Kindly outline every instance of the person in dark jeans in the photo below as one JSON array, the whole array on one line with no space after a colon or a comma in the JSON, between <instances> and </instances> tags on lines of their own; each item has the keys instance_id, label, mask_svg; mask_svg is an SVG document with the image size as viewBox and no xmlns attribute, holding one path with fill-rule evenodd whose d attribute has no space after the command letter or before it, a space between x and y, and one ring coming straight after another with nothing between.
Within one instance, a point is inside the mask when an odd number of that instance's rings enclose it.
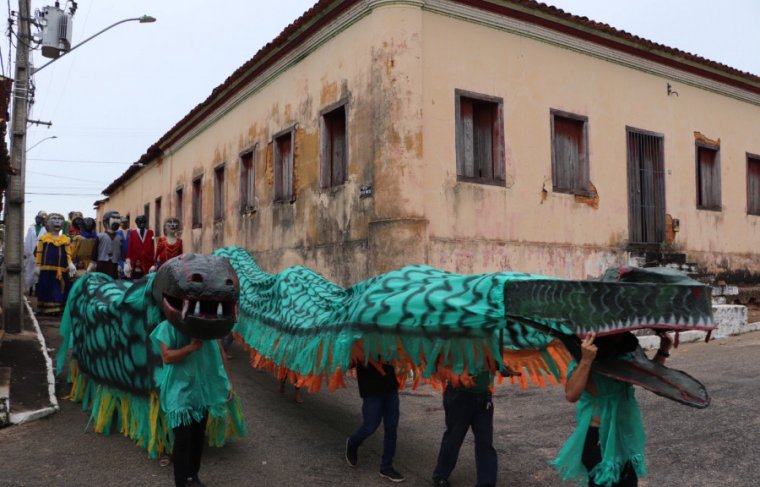
<instances>
[{"instance_id":1,"label":"person in dark jeans","mask_svg":"<svg viewBox=\"0 0 760 487\"><path fill-rule=\"evenodd\" d=\"M446 487L450 485L448 480L456 465L460 449L468 430L472 429L475 441L475 456L478 487L495 486L497 477L497 453L493 445L493 403L490 389L492 374L487 370L474 377L475 383L470 387L455 387L449 382L444 392L443 400L446 429L442 438L436 467L433 473L433 483L438 487Z\"/></svg>"},{"instance_id":2,"label":"person in dark jeans","mask_svg":"<svg viewBox=\"0 0 760 487\"><path fill-rule=\"evenodd\" d=\"M365 440L376 431L382 421L384 425L384 435L383 452L380 468L380 476L394 482L401 482L405 480L404 476L395 470L392 463L396 448L397 431L400 413L399 408L398 382L393 365L370 363L366 365L360 364L356 367L360 395L363 399L362 412L363 421L360 427L347 439L345 455L348 464L352 467L356 466L358 459L358 449Z\"/></svg>"}]
</instances>

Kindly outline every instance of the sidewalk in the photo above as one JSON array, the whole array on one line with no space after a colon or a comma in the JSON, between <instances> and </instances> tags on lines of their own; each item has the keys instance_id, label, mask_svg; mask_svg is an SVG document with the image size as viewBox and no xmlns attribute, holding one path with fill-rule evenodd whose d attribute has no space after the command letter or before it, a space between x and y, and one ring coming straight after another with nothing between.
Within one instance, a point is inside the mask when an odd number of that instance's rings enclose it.
<instances>
[{"instance_id":1,"label":"sidewalk","mask_svg":"<svg viewBox=\"0 0 760 487\"><path fill-rule=\"evenodd\" d=\"M51 357L54 358L54 353L47 344L40 325L32 312L32 308L27 303L24 318L23 332L16 334L5 333L0 344L0 391L7 392L8 397L0 397L0 427L9 424L18 424L44 417L56 412L59 408L55 392L55 382ZM53 327L56 331L58 327L58 318L45 318L42 327L47 328ZM1 383L3 379L9 379L7 384ZM8 408L5 412L2 406L7 404Z\"/></svg>"}]
</instances>

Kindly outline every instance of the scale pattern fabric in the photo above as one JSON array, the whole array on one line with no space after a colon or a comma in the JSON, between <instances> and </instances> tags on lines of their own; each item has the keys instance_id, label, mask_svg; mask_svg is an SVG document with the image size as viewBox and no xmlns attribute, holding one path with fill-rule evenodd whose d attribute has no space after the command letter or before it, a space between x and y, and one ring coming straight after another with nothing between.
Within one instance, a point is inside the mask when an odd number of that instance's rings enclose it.
<instances>
[{"instance_id":1,"label":"scale pattern fabric","mask_svg":"<svg viewBox=\"0 0 760 487\"><path fill-rule=\"evenodd\" d=\"M467 383L480 371L496 369L499 361L528 372L519 379L526 386L528 380L541 385L560 382L570 358L564 348L549 335L521 323L504 320L504 284L509 281L546 279L550 277L519 273L497 273L473 275L458 275L427 266L410 266L363 281L347 289L337 286L308 268L295 266L275 275L262 270L246 250L229 246L213 253L229 258L238 275L241 288L237 326L233 330L251 350L252 365L269 370L314 392L325 379L331 390L342 385L342 374L359 361L382 360L394 364L401 376ZM560 324L545 322L546 326L570 332Z\"/></svg>"},{"instance_id":2,"label":"scale pattern fabric","mask_svg":"<svg viewBox=\"0 0 760 487\"><path fill-rule=\"evenodd\" d=\"M57 356L57 374L62 375L70 355L67 374L72 387L67 398L82 403L83 410L89 410L95 432L109 434L113 426L147 450L151 459L171 449L173 438L159 399L159 388L163 367L159 346L150 339L150 334L163 319L162 311L151 295L155 273L136 281L119 281L101 273L89 273L77 280L71 289L60 327L63 342ZM235 398L229 402L225 413L208 419L207 434L210 446L221 446L229 439L237 439L245 434L245 425L239 400Z\"/></svg>"},{"instance_id":3,"label":"scale pattern fabric","mask_svg":"<svg viewBox=\"0 0 760 487\"><path fill-rule=\"evenodd\" d=\"M229 259L238 276L241 288L238 319L233 332L250 350L252 364L315 392L325 380L331 390L342 385L343 374L358 362L383 361L394 364L401 378L430 379L435 386L438 382L471 383L471 377L484 370L496 372L504 365L523 374L510 380L524 386L563 382L572 355L580 352L578 336L593 332L603 335L644 327L671 330L714 329L708 287L668 269L615 268L606 274L602 281L568 281L540 275L513 272L461 275L425 266L409 266L362 281L347 289L336 285L306 267L294 266L274 275L263 271L245 249L228 247L213 252ZM677 398L683 394L663 381L646 381L636 376L627 380ZM701 385L694 381L687 388L699 390ZM700 397L699 406L710 403ZM628 374L637 368L625 366Z\"/></svg>"}]
</instances>

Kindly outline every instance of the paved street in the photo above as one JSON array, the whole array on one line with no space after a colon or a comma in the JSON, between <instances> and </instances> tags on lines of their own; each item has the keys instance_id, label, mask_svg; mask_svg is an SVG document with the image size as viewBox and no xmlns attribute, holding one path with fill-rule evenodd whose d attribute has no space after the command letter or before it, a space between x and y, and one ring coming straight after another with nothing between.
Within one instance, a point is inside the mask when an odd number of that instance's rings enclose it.
<instances>
[{"instance_id":1,"label":"paved street","mask_svg":"<svg viewBox=\"0 0 760 487\"><path fill-rule=\"evenodd\" d=\"M760 333L756 332L706 344L684 344L674 353L670 365L687 371L705 383L714 401L707 410L694 410L640 390L638 394L647 427L649 476L640 482L640 486L729 487L756 486L760 468L757 441L760 437L757 392L760 381ZM303 405L293 402L291 386L284 397L277 392L277 382L264 372L251 370L240 347L235 344L232 370L238 391L242 394L248 420L249 436L241 442L220 449L206 450L201 477L210 486L288 486L292 485L369 486L391 485L377 476L382 436L379 431L360 450L359 466L349 469L343 457L345 438L360 422L360 402L355 382L350 380L346 389L331 393L306 394ZM4 458L0 472L1 486L88 486L93 485L148 486L171 485L171 467L163 468L121 435L106 437L87 431L87 415L75 404L62 400L62 410L51 418L0 430ZM497 388L495 444L499 453L499 486L557 486L561 484L548 463L573 428L573 406L565 402L560 388L520 390L514 386ZM406 485L429 485L443 426L443 413L439 394L425 388L402 394L400 432L395 467L407 476ZM467 438L451 482L456 487L472 485L475 478L471 436Z\"/></svg>"}]
</instances>

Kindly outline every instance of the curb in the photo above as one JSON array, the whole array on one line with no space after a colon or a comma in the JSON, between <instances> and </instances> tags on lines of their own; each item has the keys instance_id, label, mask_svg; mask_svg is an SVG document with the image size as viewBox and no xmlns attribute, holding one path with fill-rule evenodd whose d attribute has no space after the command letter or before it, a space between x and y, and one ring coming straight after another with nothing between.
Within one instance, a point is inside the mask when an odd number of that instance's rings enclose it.
<instances>
[{"instance_id":1,"label":"curb","mask_svg":"<svg viewBox=\"0 0 760 487\"><path fill-rule=\"evenodd\" d=\"M35 410L10 414L10 424L14 425L21 424L46 417L55 413L60 409L55 392L55 378L51 359L49 355L45 340L38 322L28 301L24 295L23 299L35 330L36 336L45 360L47 372L48 390L49 398L51 406Z\"/></svg>"},{"instance_id":2,"label":"curb","mask_svg":"<svg viewBox=\"0 0 760 487\"><path fill-rule=\"evenodd\" d=\"M741 335L743 334L760 330L760 322L750 323L742 327L740 331L729 334L713 334L710 341L720 340L729 336ZM701 331L692 330L679 333L679 343L690 343L704 340L707 332ZM659 347L660 340L656 335L638 336L637 337L642 348L646 350L653 350Z\"/></svg>"}]
</instances>

